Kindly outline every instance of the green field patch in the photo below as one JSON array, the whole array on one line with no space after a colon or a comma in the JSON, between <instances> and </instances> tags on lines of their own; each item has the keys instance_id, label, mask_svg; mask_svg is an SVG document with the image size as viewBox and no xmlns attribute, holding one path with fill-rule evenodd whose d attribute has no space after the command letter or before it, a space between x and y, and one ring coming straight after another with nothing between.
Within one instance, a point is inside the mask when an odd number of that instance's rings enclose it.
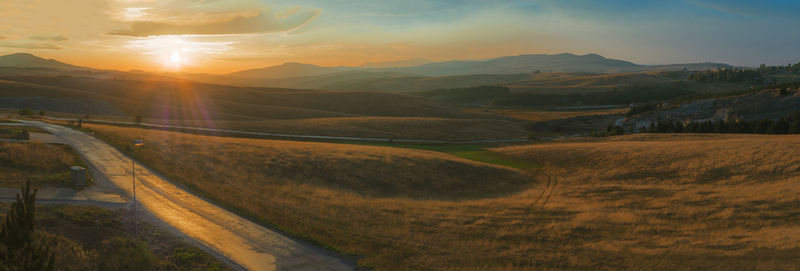
<instances>
[{"instance_id":1,"label":"green field patch","mask_svg":"<svg viewBox=\"0 0 800 271\"><path fill-rule=\"evenodd\" d=\"M496 152L488 150L487 145L475 144L404 144L382 143L368 142L370 143L360 142L349 142L346 144L365 145L403 148L423 150L445 153L469 160L520 169L529 169L542 167L542 165L537 163L518 159Z\"/></svg>"}]
</instances>

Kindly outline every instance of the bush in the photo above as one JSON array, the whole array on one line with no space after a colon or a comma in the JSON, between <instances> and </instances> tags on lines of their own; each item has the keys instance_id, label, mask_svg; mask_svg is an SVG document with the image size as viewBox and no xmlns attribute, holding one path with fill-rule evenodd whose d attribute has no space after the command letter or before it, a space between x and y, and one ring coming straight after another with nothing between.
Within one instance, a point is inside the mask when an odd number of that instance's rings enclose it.
<instances>
[{"instance_id":1,"label":"bush","mask_svg":"<svg viewBox=\"0 0 800 271\"><path fill-rule=\"evenodd\" d=\"M91 225L114 226L118 225L119 221L116 220L115 212L95 206L67 205L57 210L59 217L78 224L85 225Z\"/></svg>"},{"instance_id":2,"label":"bush","mask_svg":"<svg viewBox=\"0 0 800 271\"><path fill-rule=\"evenodd\" d=\"M657 108L656 105L652 104L648 104L644 105L635 105L629 109L629 110L625 115L626 117L630 117L637 114L654 110Z\"/></svg>"},{"instance_id":3,"label":"bush","mask_svg":"<svg viewBox=\"0 0 800 271\"><path fill-rule=\"evenodd\" d=\"M24 116L33 115L34 113L34 111L28 108L23 108L18 111L18 114Z\"/></svg>"},{"instance_id":4,"label":"bush","mask_svg":"<svg viewBox=\"0 0 800 271\"><path fill-rule=\"evenodd\" d=\"M146 246L143 242L129 238L115 237L103 242L101 250L101 255L99 265L99 270L142 271L156 270L159 269L159 261Z\"/></svg>"},{"instance_id":5,"label":"bush","mask_svg":"<svg viewBox=\"0 0 800 271\"><path fill-rule=\"evenodd\" d=\"M221 266L209 255L197 248L189 246L179 246L174 248L166 263L165 269L172 270L172 269L179 270L225 270L225 268Z\"/></svg>"}]
</instances>

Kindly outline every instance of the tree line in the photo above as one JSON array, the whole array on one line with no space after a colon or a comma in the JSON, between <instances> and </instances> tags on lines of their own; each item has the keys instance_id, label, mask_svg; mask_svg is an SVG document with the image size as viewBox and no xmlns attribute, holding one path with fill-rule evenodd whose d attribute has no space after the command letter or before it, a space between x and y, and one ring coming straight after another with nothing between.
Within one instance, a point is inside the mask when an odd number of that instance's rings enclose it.
<instances>
[{"instance_id":1,"label":"tree line","mask_svg":"<svg viewBox=\"0 0 800 271\"><path fill-rule=\"evenodd\" d=\"M751 121L736 120L698 121L683 122L674 120L661 120L657 122L651 122L649 126L639 128L639 132L648 133L739 133L762 134L800 134L800 110L774 121L770 119Z\"/></svg>"},{"instance_id":2,"label":"tree line","mask_svg":"<svg viewBox=\"0 0 800 271\"><path fill-rule=\"evenodd\" d=\"M691 73L687 78L690 80L705 82L721 81L732 82L759 83L769 83L767 76L778 74L800 74L800 63L795 64L788 64L785 66L767 66L763 64L758 68L725 68L695 72Z\"/></svg>"},{"instance_id":3,"label":"tree line","mask_svg":"<svg viewBox=\"0 0 800 271\"><path fill-rule=\"evenodd\" d=\"M675 98L694 95L695 93L689 90L685 83L679 82L678 83L668 84L638 85L601 92L574 93L565 95L559 94L512 93L507 95L495 98L491 103L500 106L556 106L579 105L625 105L633 103L643 103L675 99Z\"/></svg>"},{"instance_id":4,"label":"tree line","mask_svg":"<svg viewBox=\"0 0 800 271\"><path fill-rule=\"evenodd\" d=\"M492 85L464 88L440 89L414 93L417 95L441 101L459 104L489 104L497 106L517 106L521 107L540 106L570 106L593 105L627 105L633 103L643 103L660 101L696 95L696 93L688 90L688 86L684 81L668 84L647 84L628 86L600 92L592 92L561 94L512 93L507 86Z\"/></svg>"}]
</instances>

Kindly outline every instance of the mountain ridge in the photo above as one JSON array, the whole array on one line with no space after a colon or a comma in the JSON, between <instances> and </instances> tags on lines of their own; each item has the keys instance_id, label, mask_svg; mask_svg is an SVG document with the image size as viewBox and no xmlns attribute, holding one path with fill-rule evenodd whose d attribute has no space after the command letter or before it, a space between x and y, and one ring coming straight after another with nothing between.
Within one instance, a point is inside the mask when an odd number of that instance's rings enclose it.
<instances>
[{"instance_id":1,"label":"mountain ridge","mask_svg":"<svg viewBox=\"0 0 800 271\"><path fill-rule=\"evenodd\" d=\"M12 54L0 56L0 67L8 67L31 68L35 67L46 68L67 69L84 68L77 66L73 65L64 63L53 59L47 59L39 57L29 53L16 53Z\"/></svg>"},{"instance_id":2,"label":"mountain ridge","mask_svg":"<svg viewBox=\"0 0 800 271\"><path fill-rule=\"evenodd\" d=\"M641 65L628 61L609 58L593 53L582 55L578 55L570 53L561 53L559 54L525 54L513 56L505 56L480 60L453 60L427 63L415 66L372 68L359 66L355 67L348 67L344 66L330 67L291 62L269 67L245 70L227 74L232 76L243 77L257 77L273 79L282 78L315 76L345 71L363 71L400 73L419 76L443 76L481 74L514 74L540 72L574 72L607 73L634 72L653 70L665 70L687 68L695 68L699 69L733 67L723 63L697 63L654 65ZM304 64L304 69L311 72L306 72L291 66ZM292 74L291 70L301 72Z\"/></svg>"}]
</instances>

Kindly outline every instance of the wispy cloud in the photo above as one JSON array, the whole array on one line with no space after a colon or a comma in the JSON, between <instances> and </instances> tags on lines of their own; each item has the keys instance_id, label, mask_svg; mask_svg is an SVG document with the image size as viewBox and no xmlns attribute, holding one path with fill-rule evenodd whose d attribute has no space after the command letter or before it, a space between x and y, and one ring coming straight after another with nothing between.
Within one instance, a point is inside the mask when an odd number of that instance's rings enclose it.
<instances>
[{"instance_id":1,"label":"wispy cloud","mask_svg":"<svg viewBox=\"0 0 800 271\"><path fill-rule=\"evenodd\" d=\"M315 10L300 10L288 15L279 16L269 12L259 12L257 15L249 17L243 16L237 16L227 20L211 22L190 24L183 24L164 22L137 21L132 23L130 30L117 30L108 33L112 35L139 37L166 35L212 35L266 33L288 31L297 28L306 24L313 20L319 12Z\"/></svg>"},{"instance_id":2,"label":"wispy cloud","mask_svg":"<svg viewBox=\"0 0 800 271\"><path fill-rule=\"evenodd\" d=\"M0 41L0 47L9 48L33 49L51 49L53 50L58 49L62 48L52 44L45 43L41 43L24 41L12 41Z\"/></svg>"},{"instance_id":3,"label":"wispy cloud","mask_svg":"<svg viewBox=\"0 0 800 271\"><path fill-rule=\"evenodd\" d=\"M722 1L720 0L690 0L689 2L698 6L709 8L725 13L748 16L764 16L771 17L776 16L796 18L798 9L800 11L800 2L792 1L751 1L729 0Z\"/></svg>"},{"instance_id":4,"label":"wispy cloud","mask_svg":"<svg viewBox=\"0 0 800 271\"><path fill-rule=\"evenodd\" d=\"M69 38L63 35L59 34L43 34L39 35L35 35L28 38L30 39L37 40L41 40L60 41L64 41L69 40Z\"/></svg>"}]
</instances>

